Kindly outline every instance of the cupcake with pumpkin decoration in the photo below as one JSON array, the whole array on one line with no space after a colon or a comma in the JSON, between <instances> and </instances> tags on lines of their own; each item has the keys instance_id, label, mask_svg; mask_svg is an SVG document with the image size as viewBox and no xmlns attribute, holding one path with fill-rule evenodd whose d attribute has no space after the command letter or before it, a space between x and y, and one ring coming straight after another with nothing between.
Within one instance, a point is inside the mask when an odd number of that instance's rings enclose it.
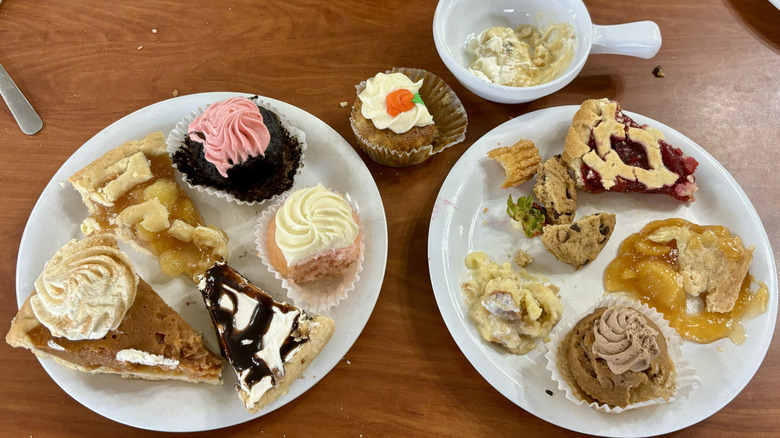
<instances>
[{"instance_id":1,"label":"cupcake with pumpkin decoration","mask_svg":"<svg viewBox=\"0 0 780 438\"><path fill-rule=\"evenodd\" d=\"M375 161L388 166L401 167L420 163L448 147L463 141L467 126L467 117L464 107L454 92L442 79L427 71L407 68L395 68L384 73L380 73L356 86L357 98L352 108L350 122L360 148Z\"/></svg>"}]
</instances>

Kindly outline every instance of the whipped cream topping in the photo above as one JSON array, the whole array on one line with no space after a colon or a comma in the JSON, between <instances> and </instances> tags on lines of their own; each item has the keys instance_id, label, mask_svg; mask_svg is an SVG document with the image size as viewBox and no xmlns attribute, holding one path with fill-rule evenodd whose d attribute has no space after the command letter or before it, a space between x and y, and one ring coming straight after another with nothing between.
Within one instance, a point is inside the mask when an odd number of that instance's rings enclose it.
<instances>
[{"instance_id":1,"label":"whipped cream topping","mask_svg":"<svg viewBox=\"0 0 780 438\"><path fill-rule=\"evenodd\" d=\"M312 188L306 188L293 192L284 203L275 216L276 229L275 234L276 242L287 262L289 267L312 256L328 250L345 248L353 244L359 233L359 227L352 214L352 210L348 202L342 197L319 184Z\"/></svg>"},{"instance_id":2,"label":"whipped cream topping","mask_svg":"<svg viewBox=\"0 0 780 438\"><path fill-rule=\"evenodd\" d=\"M81 240L72 240L62 247L51 260L46 263L43 271L35 282L36 294L31 297L32 308L38 320L51 331L53 336L66 338L70 340L97 339L104 337L109 331L118 327L135 298L139 279L128 258L120 252L114 239L104 234L93 234Z\"/></svg>"},{"instance_id":3,"label":"whipped cream topping","mask_svg":"<svg viewBox=\"0 0 780 438\"><path fill-rule=\"evenodd\" d=\"M378 73L376 76L367 80L365 88L358 96L362 103L361 113L367 119L371 120L377 129L389 129L398 135L404 133L415 127L421 127L430 125L434 123L433 118L424 103L416 102L410 110L404 111L394 116L389 114L386 100L389 94L398 90L405 89L414 94L418 93L423 83L422 79L417 82L412 82L404 73Z\"/></svg>"},{"instance_id":4,"label":"whipped cream topping","mask_svg":"<svg viewBox=\"0 0 780 438\"><path fill-rule=\"evenodd\" d=\"M627 371L641 372L650 366L650 362L660 354L660 349L657 343L658 331L649 325L646 319L637 311L627 307L607 307L594 326L595 340L592 347L593 353L606 361L610 370L614 373L619 375Z\"/></svg>"},{"instance_id":5,"label":"whipped cream topping","mask_svg":"<svg viewBox=\"0 0 780 438\"><path fill-rule=\"evenodd\" d=\"M208 107L205 112L192 121L188 128L188 133L193 140L203 143L205 159L214 165L222 176L227 178L227 171L232 167L242 163L251 157L265 156L265 152L270 142L270 133L263 122L263 118L256 103L247 98L238 97L215 103Z\"/></svg>"},{"instance_id":6,"label":"whipped cream topping","mask_svg":"<svg viewBox=\"0 0 780 438\"><path fill-rule=\"evenodd\" d=\"M279 384L285 374L284 365L292 359L308 339L299 337L297 330L302 321L308 320L308 315L292 306L274 301L271 297L255 287L245 278L223 263L217 263L202 276L199 286L218 332L223 352L233 367L238 378L238 386L248 395L244 402L247 408L255 406L267 391Z\"/></svg>"},{"instance_id":7,"label":"whipped cream topping","mask_svg":"<svg viewBox=\"0 0 780 438\"><path fill-rule=\"evenodd\" d=\"M179 365L179 361L175 359L170 359L163 356L135 349L124 349L117 352L116 357L118 361L150 366L156 366L166 368L173 368Z\"/></svg>"}]
</instances>

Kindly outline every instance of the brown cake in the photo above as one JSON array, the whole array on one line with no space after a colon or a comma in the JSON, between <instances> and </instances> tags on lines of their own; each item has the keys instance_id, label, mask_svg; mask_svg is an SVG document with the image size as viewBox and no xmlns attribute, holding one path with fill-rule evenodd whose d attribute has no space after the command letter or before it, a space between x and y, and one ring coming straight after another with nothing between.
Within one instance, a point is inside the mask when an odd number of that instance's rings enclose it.
<instances>
[{"instance_id":1,"label":"brown cake","mask_svg":"<svg viewBox=\"0 0 780 438\"><path fill-rule=\"evenodd\" d=\"M25 302L14 319L6 340L10 345L29 349L40 358L50 358L68 367L88 373L106 373L151 380L180 380L194 382L221 383L222 360L204 346L202 339L144 280L138 277L127 259L118 249L115 239L110 234L98 233L89 236L80 241L74 240L65 245L46 266L44 271L36 282L36 290Z\"/></svg>"},{"instance_id":2,"label":"brown cake","mask_svg":"<svg viewBox=\"0 0 780 438\"><path fill-rule=\"evenodd\" d=\"M172 161L187 182L194 186L206 187L228 194L237 200L245 202L256 202L269 199L291 188L302 162L304 146L300 139L283 123L282 118L268 106L255 97L236 97L212 104L206 110L183 127L183 140L171 155Z\"/></svg>"},{"instance_id":3,"label":"brown cake","mask_svg":"<svg viewBox=\"0 0 780 438\"><path fill-rule=\"evenodd\" d=\"M379 73L356 86L357 94L350 116L350 123L359 147L374 160L387 166L398 167L408 166L420 163L448 147L464 140L467 126L467 116L461 101L444 81L429 71L410 68L394 68L383 73Z\"/></svg>"},{"instance_id":4,"label":"brown cake","mask_svg":"<svg viewBox=\"0 0 780 438\"><path fill-rule=\"evenodd\" d=\"M569 384L577 397L589 403L594 402L624 408L628 405L659 398L668 401L676 390L675 367L668 354L666 340L658 327L640 312L629 307L620 306L598 307L594 312L584 317L572 328L559 345L557 353L559 371L564 380Z\"/></svg>"}]
</instances>

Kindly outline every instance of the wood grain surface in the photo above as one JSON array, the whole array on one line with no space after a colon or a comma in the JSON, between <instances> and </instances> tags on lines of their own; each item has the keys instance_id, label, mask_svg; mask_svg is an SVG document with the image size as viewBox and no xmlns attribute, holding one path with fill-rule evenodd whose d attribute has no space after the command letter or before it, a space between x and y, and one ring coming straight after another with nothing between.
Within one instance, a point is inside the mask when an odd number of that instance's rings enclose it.
<instances>
[{"instance_id":1,"label":"wood grain surface","mask_svg":"<svg viewBox=\"0 0 780 438\"><path fill-rule=\"evenodd\" d=\"M593 97L616 98L627 109L668 124L706 149L731 173L753 202L769 235L776 258L780 245L780 174L775 156L780 145L780 11L766 0L650 0L642 2L586 1L595 24L609 24L652 19L661 27L664 44L653 60L603 55L591 56L577 80L553 95L522 105L503 105L485 101L465 90L448 71L435 51L431 28L436 1L286 0L177 1L5 0L0 7L0 61L42 117L45 129L33 136L22 135L6 107L0 105L0 328L6 331L17 309L15 279L18 249L26 221L40 193L63 162L87 140L111 123L140 108L179 95L213 91L249 92L279 99L311 112L355 145L348 120L349 110L338 103L355 100L355 84L393 66L424 68L446 79L463 101L470 119L466 140L422 164L400 169L384 167L361 155L377 183L385 205L389 232L389 251L384 285L368 325L344 359L309 392L262 418L215 432L184 434L190 436L451 436L577 436L525 412L492 388L468 362L448 333L435 302L427 266L427 233L435 196L453 164L483 134L509 119L542 108L579 103ZM0 437L157 436L104 418L77 403L51 380L31 353L0 344ZM734 400L710 418L674 434L683 437L776 436L780 427L780 348L776 339L754 378ZM662 64L666 78L655 78L650 71Z\"/></svg>"}]
</instances>

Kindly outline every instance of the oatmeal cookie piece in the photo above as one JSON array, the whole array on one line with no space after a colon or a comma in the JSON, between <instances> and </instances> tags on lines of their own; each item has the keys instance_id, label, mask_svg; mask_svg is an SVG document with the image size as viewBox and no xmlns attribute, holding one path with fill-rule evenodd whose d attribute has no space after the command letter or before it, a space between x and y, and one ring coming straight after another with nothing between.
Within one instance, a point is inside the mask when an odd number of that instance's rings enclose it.
<instances>
[{"instance_id":1,"label":"oatmeal cookie piece","mask_svg":"<svg viewBox=\"0 0 780 438\"><path fill-rule=\"evenodd\" d=\"M568 224L573 221L577 206L576 185L569 173L566 165L559 154L552 157L539 166L534 192L539 201L545 208L551 221L555 224Z\"/></svg>"}]
</instances>

